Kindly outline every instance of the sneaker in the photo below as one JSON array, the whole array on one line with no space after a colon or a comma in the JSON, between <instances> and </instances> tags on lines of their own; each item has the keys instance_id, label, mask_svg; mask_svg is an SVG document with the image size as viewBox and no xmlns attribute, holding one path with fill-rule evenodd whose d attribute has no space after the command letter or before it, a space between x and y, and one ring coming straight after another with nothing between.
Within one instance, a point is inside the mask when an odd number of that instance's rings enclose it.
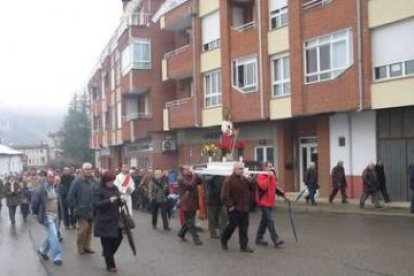
<instances>
[{"instance_id":1,"label":"sneaker","mask_svg":"<svg viewBox=\"0 0 414 276\"><path fill-rule=\"evenodd\" d=\"M265 246L269 245L268 244L268 242L263 240L264 239L259 239L254 242L258 245Z\"/></svg>"},{"instance_id":2,"label":"sneaker","mask_svg":"<svg viewBox=\"0 0 414 276\"><path fill-rule=\"evenodd\" d=\"M254 250L251 248L247 246L246 247L240 248L240 251L244 253L254 253Z\"/></svg>"},{"instance_id":3,"label":"sneaker","mask_svg":"<svg viewBox=\"0 0 414 276\"><path fill-rule=\"evenodd\" d=\"M169 227L165 227L164 230L167 231L171 231L171 228Z\"/></svg>"},{"instance_id":4,"label":"sneaker","mask_svg":"<svg viewBox=\"0 0 414 276\"><path fill-rule=\"evenodd\" d=\"M221 241L221 246L224 251L228 251L228 247L227 242L225 242Z\"/></svg>"},{"instance_id":5,"label":"sneaker","mask_svg":"<svg viewBox=\"0 0 414 276\"><path fill-rule=\"evenodd\" d=\"M198 246L201 246L203 244L201 240L197 238L195 239L194 240L194 244Z\"/></svg>"},{"instance_id":6,"label":"sneaker","mask_svg":"<svg viewBox=\"0 0 414 276\"><path fill-rule=\"evenodd\" d=\"M58 266L61 266L63 264L62 260L55 260L53 263Z\"/></svg>"},{"instance_id":7,"label":"sneaker","mask_svg":"<svg viewBox=\"0 0 414 276\"><path fill-rule=\"evenodd\" d=\"M343 205L344 204L348 204L349 202L349 201L345 199L346 200L342 200Z\"/></svg>"},{"instance_id":8,"label":"sneaker","mask_svg":"<svg viewBox=\"0 0 414 276\"><path fill-rule=\"evenodd\" d=\"M44 261L50 260L49 259L48 255L43 253L39 250L36 252L40 255L38 256L41 256Z\"/></svg>"},{"instance_id":9,"label":"sneaker","mask_svg":"<svg viewBox=\"0 0 414 276\"><path fill-rule=\"evenodd\" d=\"M284 244L284 241L282 240L277 240L274 245L276 248L277 248Z\"/></svg>"}]
</instances>

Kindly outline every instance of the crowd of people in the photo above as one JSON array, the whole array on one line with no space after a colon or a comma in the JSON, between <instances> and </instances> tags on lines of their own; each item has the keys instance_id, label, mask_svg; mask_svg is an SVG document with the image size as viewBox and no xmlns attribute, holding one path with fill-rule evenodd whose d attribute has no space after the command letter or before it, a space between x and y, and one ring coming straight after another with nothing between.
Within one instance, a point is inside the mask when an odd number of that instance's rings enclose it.
<instances>
[{"instance_id":1,"label":"crowd of people","mask_svg":"<svg viewBox=\"0 0 414 276\"><path fill-rule=\"evenodd\" d=\"M239 232L239 246L241 252L251 253L255 252L248 244L249 212L253 203L261 211L261 219L256 233L255 244L261 246L269 245L264 236L267 229L274 247L278 248L284 243L277 233L273 209L278 195L288 201L285 193L278 188L276 171L271 163L265 161L262 172L255 176L244 176L244 163L235 161L232 174L227 177L215 175L203 176L195 174L191 166L181 166L178 172L172 169L168 171L157 169L129 169L128 165L124 165L118 171L94 169L91 163L84 163L79 170L65 167L62 171L54 170L39 171L35 169L7 176L4 182L0 179L0 199L5 197L12 226L16 223L16 210L19 205L25 223L30 213L44 226L46 237L37 250L43 260L48 260L50 250L54 264L59 265L63 263L61 224L68 230L76 228L77 234L76 244L79 255L95 253L91 246L92 234L100 239L107 270L111 272L117 272L114 256L123 238L123 226L120 210L124 208L129 212L140 209L153 215L151 221L153 229L157 228L158 216L160 212L164 231L170 231L170 220L177 209L181 226L177 235L181 241L187 241L185 234L189 233L195 245L202 245L196 221L197 216L207 218L210 238L219 239L223 250L228 250L228 242L237 227ZM360 208L364 207L366 199L371 195L374 205L379 208L378 194L382 193L385 203L390 201L386 188L383 163L380 159L376 164L370 163L362 173L363 191L360 201ZM342 160L332 169L331 176L332 190L328 201L332 203L339 190L342 196L342 203L347 203L347 183ZM312 162L305 173L304 180L308 190L306 202L316 205L315 194L319 187L317 170ZM409 177L411 188L414 192L414 164L409 167ZM414 213L414 195L410 210Z\"/></svg>"}]
</instances>

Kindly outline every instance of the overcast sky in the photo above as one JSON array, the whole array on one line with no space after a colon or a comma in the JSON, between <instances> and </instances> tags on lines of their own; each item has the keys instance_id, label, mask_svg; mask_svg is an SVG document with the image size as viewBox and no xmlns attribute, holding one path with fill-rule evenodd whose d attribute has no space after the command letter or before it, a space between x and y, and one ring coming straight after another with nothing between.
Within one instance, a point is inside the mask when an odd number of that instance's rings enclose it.
<instances>
[{"instance_id":1,"label":"overcast sky","mask_svg":"<svg viewBox=\"0 0 414 276\"><path fill-rule=\"evenodd\" d=\"M23 108L27 110L55 110L60 113L65 113L72 94L77 91L81 91L87 82L88 78L104 47L109 40L119 21L122 11L122 0L73 0L69 1L51 0L0 0L0 32L1 36L0 49L0 108Z\"/></svg>"}]
</instances>

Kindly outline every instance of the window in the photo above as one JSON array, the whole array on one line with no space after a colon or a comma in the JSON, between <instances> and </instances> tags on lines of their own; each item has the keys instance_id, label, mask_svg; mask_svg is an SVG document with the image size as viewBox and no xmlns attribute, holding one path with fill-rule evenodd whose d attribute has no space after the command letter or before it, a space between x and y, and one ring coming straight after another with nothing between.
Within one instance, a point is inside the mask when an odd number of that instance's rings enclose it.
<instances>
[{"instance_id":1,"label":"window","mask_svg":"<svg viewBox=\"0 0 414 276\"><path fill-rule=\"evenodd\" d=\"M220 106L222 102L221 76L221 72L220 70L205 74L204 78L204 82L205 106L207 108L211 107Z\"/></svg>"},{"instance_id":2,"label":"window","mask_svg":"<svg viewBox=\"0 0 414 276\"><path fill-rule=\"evenodd\" d=\"M203 51L207 51L220 47L220 24L219 11L212 13L202 18L202 37Z\"/></svg>"},{"instance_id":3,"label":"window","mask_svg":"<svg viewBox=\"0 0 414 276\"><path fill-rule=\"evenodd\" d=\"M275 151L273 146L257 146L259 147L255 147L255 161L262 163L266 161L270 162L275 166L277 165L274 163L275 157Z\"/></svg>"},{"instance_id":4,"label":"window","mask_svg":"<svg viewBox=\"0 0 414 276\"><path fill-rule=\"evenodd\" d=\"M302 0L302 5L303 9L308 9L313 8L318 6L322 6L330 3L334 1L332 0Z\"/></svg>"},{"instance_id":5,"label":"window","mask_svg":"<svg viewBox=\"0 0 414 276\"><path fill-rule=\"evenodd\" d=\"M405 77L414 75L414 38L413 34L414 24L414 19L408 19L376 28L371 31L372 43L372 53L373 75L374 80L380 80Z\"/></svg>"},{"instance_id":6,"label":"window","mask_svg":"<svg viewBox=\"0 0 414 276\"><path fill-rule=\"evenodd\" d=\"M287 25L288 23L288 11L287 0L269 0L270 21L270 28L271 30L283 27Z\"/></svg>"},{"instance_id":7,"label":"window","mask_svg":"<svg viewBox=\"0 0 414 276\"><path fill-rule=\"evenodd\" d=\"M233 61L233 86L238 88L244 92L250 92L256 90L257 81L256 78L256 67L257 67L255 58L250 58L248 59L242 59Z\"/></svg>"},{"instance_id":8,"label":"window","mask_svg":"<svg viewBox=\"0 0 414 276\"><path fill-rule=\"evenodd\" d=\"M279 55L272 58L272 90L273 96L281 96L290 95L291 92L290 87L290 63L288 53L283 55Z\"/></svg>"},{"instance_id":9,"label":"window","mask_svg":"<svg viewBox=\"0 0 414 276\"><path fill-rule=\"evenodd\" d=\"M351 30L343 30L338 32L337 32L309 40L305 42L305 60L306 70L305 75L306 83L316 82L333 79L343 72L353 63L352 54L352 34Z\"/></svg>"},{"instance_id":10,"label":"window","mask_svg":"<svg viewBox=\"0 0 414 276\"><path fill-rule=\"evenodd\" d=\"M374 68L374 79L377 80L381 80L386 79L403 77L407 76L414 75L414 60L409 60L409 61L393 63L393 64L378 66Z\"/></svg>"},{"instance_id":11,"label":"window","mask_svg":"<svg viewBox=\"0 0 414 276\"><path fill-rule=\"evenodd\" d=\"M151 44L149 39L138 39L133 41L130 45L126 47L122 53L122 74L124 75L131 69L151 69Z\"/></svg>"}]
</instances>

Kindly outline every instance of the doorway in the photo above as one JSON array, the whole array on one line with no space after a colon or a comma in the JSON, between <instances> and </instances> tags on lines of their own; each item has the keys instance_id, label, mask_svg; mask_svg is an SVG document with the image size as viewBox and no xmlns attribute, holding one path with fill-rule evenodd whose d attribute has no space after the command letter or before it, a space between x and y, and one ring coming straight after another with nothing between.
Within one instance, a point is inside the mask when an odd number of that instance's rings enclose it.
<instances>
[{"instance_id":1,"label":"doorway","mask_svg":"<svg viewBox=\"0 0 414 276\"><path fill-rule=\"evenodd\" d=\"M309 166L311 162L314 162L317 170L318 153L317 142L317 138L315 137L303 137L299 138L299 149L300 173L299 171L300 177L299 176L300 182L300 191L301 191L306 187L304 182L304 178L306 170Z\"/></svg>"}]
</instances>

